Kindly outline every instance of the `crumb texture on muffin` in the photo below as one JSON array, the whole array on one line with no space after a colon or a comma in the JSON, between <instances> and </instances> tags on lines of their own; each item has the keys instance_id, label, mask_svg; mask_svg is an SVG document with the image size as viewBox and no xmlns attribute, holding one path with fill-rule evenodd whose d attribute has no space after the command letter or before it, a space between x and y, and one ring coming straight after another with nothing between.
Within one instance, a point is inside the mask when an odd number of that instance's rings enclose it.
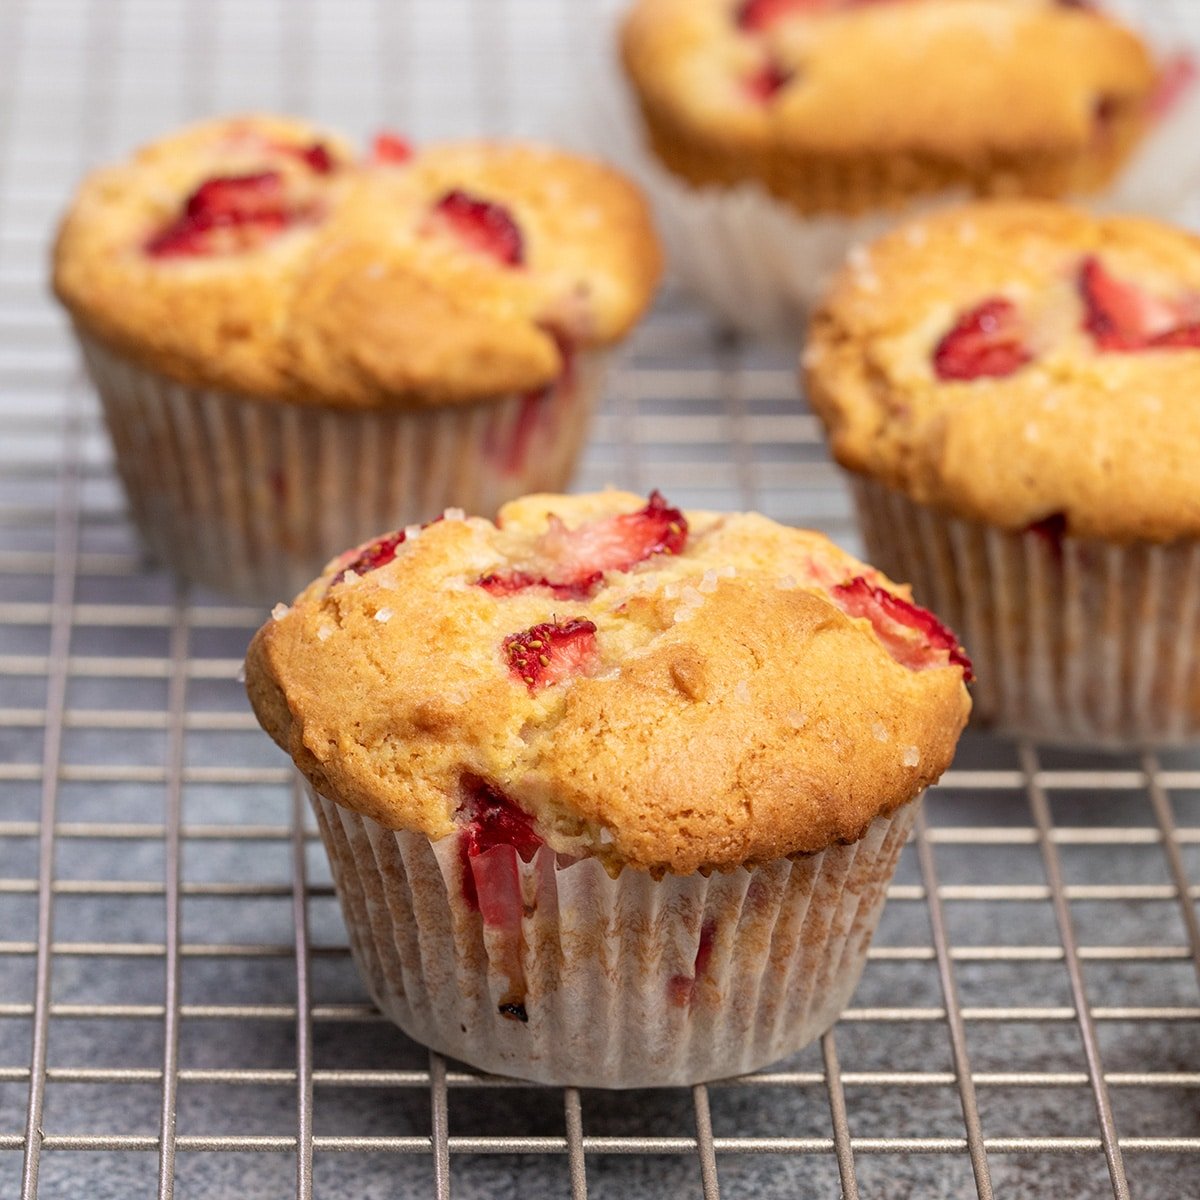
<instances>
[{"instance_id":1,"label":"crumb texture on muffin","mask_svg":"<svg viewBox=\"0 0 1200 1200\"><path fill-rule=\"evenodd\" d=\"M652 147L666 166L696 185L727 185L753 179L804 212L853 212L959 186L983 194L1055 195L1102 188L1118 170L1151 118L1157 73L1149 51L1135 34L1092 7L1053 0L637 0L622 26L622 59L639 101Z\"/></svg>"},{"instance_id":2,"label":"crumb texture on muffin","mask_svg":"<svg viewBox=\"0 0 1200 1200\"><path fill-rule=\"evenodd\" d=\"M230 390L270 400L353 407L467 402L544 388L569 369L571 351L618 341L647 307L660 274L660 255L646 205L632 183L598 163L536 145L480 141L411 148L395 136L379 138L372 153L359 158L340 138L296 121L249 115L205 122L146 147L124 164L100 169L84 180L59 231L54 258L54 288L81 328L120 352L187 385Z\"/></svg>"},{"instance_id":3,"label":"crumb texture on muffin","mask_svg":"<svg viewBox=\"0 0 1200 1200\"><path fill-rule=\"evenodd\" d=\"M1200 534L1200 406L1200 238L1145 219L1093 216L1053 203L977 204L904 225L852 257L814 319L803 363L810 398L828 427L835 455L842 464L948 513L1015 531L1050 520L1072 536L1162 542Z\"/></svg>"},{"instance_id":4,"label":"crumb texture on muffin","mask_svg":"<svg viewBox=\"0 0 1200 1200\"><path fill-rule=\"evenodd\" d=\"M756 514L681 513L662 499L607 492L584 496L534 495L505 506L496 525L457 513L348 552L256 635L247 658L247 688L259 720L320 792L384 824L441 838L460 828L527 828L560 853L596 855L610 864L681 873L760 862L860 838L871 821L913 798L947 769L970 706L963 679L970 666L952 634L909 600L907 592L814 533L786 528Z\"/></svg>"}]
</instances>

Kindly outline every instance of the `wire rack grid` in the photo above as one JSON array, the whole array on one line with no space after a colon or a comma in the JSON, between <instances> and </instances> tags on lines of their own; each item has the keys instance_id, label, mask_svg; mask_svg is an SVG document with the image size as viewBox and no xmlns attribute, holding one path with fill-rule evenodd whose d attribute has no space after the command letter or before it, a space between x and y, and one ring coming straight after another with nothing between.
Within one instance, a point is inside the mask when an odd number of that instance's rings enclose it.
<instances>
[{"instance_id":1,"label":"wire rack grid","mask_svg":"<svg viewBox=\"0 0 1200 1200\"><path fill-rule=\"evenodd\" d=\"M819 1044L761 1073L702 1087L621 1095L551 1089L479 1075L407 1041L367 1003L352 966L321 847L283 760L255 728L236 679L244 644L262 614L176 588L140 555L115 485L100 419L43 281L52 220L80 171L170 124L213 109L284 107L365 132L388 123L427 137L484 130L536 131L580 89L578 63L594 43L602 6L567 0L357 1L7 0L0 8L0 1195L18 1197L237 1197L776 1196L914 1197L1069 1196L1183 1200L1200 1194L1200 755L1100 759L968 736L955 768L928 799L852 1006ZM757 508L784 521L821 527L854 549L846 496L794 391L792 354L725 337L682 298L669 292L633 341L601 411L579 485L660 486L681 505Z\"/></svg>"}]
</instances>

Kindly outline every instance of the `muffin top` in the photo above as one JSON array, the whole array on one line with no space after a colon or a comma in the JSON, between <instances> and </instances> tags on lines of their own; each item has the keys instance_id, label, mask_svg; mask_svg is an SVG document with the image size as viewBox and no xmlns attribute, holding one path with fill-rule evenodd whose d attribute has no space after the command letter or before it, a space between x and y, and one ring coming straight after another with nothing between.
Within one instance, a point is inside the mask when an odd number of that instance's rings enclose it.
<instances>
[{"instance_id":1,"label":"muffin top","mask_svg":"<svg viewBox=\"0 0 1200 1200\"><path fill-rule=\"evenodd\" d=\"M1166 542L1200 533L1200 238L1155 222L1125 217L1100 218L1051 203L977 204L905 224L851 258L814 320L804 360L809 397L827 424L838 461L950 513L1016 530L1050 519L1071 536Z\"/></svg>"},{"instance_id":2,"label":"muffin top","mask_svg":"<svg viewBox=\"0 0 1200 1200\"><path fill-rule=\"evenodd\" d=\"M1118 115L1144 108L1155 83L1155 67L1141 40L1085 3L1062 0L638 0L625 20L622 42L625 67L644 102L673 115L680 126L720 147L846 158L867 154L975 163L992 155L1055 153L1088 147Z\"/></svg>"},{"instance_id":3,"label":"muffin top","mask_svg":"<svg viewBox=\"0 0 1200 1200\"><path fill-rule=\"evenodd\" d=\"M524 848L544 841L562 854L598 856L608 865L680 873L759 862L859 838L873 819L912 799L947 768L969 709L966 659L954 636L896 586L818 534L787 528L756 514L682 513L654 492L648 501L612 490L587 496L532 495L503 507L496 524L455 513L358 548L334 561L291 607L280 606L250 644L246 685L258 719L321 793L390 826L441 838L460 829L477 844L495 836Z\"/></svg>"},{"instance_id":4,"label":"muffin top","mask_svg":"<svg viewBox=\"0 0 1200 1200\"><path fill-rule=\"evenodd\" d=\"M354 407L455 403L544 388L559 376L572 349L602 346L620 338L646 309L660 274L660 253L644 200L630 182L599 164L540 146L470 141L413 149L396 136L380 136L371 155L359 159L341 138L297 121L252 115L205 122L147 147L123 164L87 176L62 224L54 254L54 288L83 330L125 355L188 385L223 388L270 400Z\"/></svg>"}]
</instances>

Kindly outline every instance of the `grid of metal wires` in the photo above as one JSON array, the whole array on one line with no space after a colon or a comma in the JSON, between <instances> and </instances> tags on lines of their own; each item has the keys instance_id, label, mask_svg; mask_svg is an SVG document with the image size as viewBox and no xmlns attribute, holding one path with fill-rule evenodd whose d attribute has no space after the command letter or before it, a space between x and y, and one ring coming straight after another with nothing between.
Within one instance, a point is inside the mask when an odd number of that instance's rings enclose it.
<instances>
[{"instance_id":1,"label":"grid of metal wires","mask_svg":"<svg viewBox=\"0 0 1200 1200\"><path fill-rule=\"evenodd\" d=\"M408 1042L367 1004L350 961L322 852L284 762L255 727L236 680L243 645L262 614L175 590L167 576L141 560L114 483L99 417L43 283L51 222L79 171L157 129L208 110L265 105L307 112L364 132L387 122L423 135L540 128L539 115L574 93L577 54L594 36L595 10L574 0L418 0L405 4L174 0L7 0L0 8L0 1194L15 1197L569 1195L838 1196L1200 1196L1200 755L1099 759L968 737L956 767L928 800L852 1007L819 1045L759 1074L683 1091L579 1094L478 1075ZM579 485L660 486L681 505L755 508L853 543L846 499L811 419L795 401L791 354L724 337L680 297L668 294L632 344L599 419Z\"/></svg>"}]
</instances>

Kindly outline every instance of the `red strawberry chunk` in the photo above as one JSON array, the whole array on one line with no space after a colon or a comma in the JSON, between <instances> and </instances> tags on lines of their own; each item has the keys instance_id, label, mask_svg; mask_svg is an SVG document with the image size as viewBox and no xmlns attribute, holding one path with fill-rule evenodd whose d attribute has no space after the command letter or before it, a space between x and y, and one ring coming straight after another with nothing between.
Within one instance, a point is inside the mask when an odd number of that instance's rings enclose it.
<instances>
[{"instance_id":1,"label":"red strawberry chunk","mask_svg":"<svg viewBox=\"0 0 1200 1200\"><path fill-rule=\"evenodd\" d=\"M994 298L963 314L952 329L938 343L933 355L934 369L939 379L946 381L971 381L982 378L1002 378L1012 375L1032 360L1033 355L1024 342L1024 327L1017 307L1005 298Z\"/></svg>"},{"instance_id":2,"label":"red strawberry chunk","mask_svg":"<svg viewBox=\"0 0 1200 1200\"><path fill-rule=\"evenodd\" d=\"M768 28L780 20L792 16L808 13L817 12L835 7L838 0L745 0L737 12L736 23L740 29L750 32L759 32Z\"/></svg>"},{"instance_id":3,"label":"red strawberry chunk","mask_svg":"<svg viewBox=\"0 0 1200 1200\"><path fill-rule=\"evenodd\" d=\"M702 925L692 975L674 975L668 981L668 1000L677 1007L687 1007L694 1001L697 982L704 974L711 959L716 931L716 921L709 920Z\"/></svg>"},{"instance_id":4,"label":"red strawberry chunk","mask_svg":"<svg viewBox=\"0 0 1200 1200\"><path fill-rule=\"evenodd\" d=\"M532 817L519 808L499 789L481 779L469 777L464 780L465 797L461 813L467 820L458 836L464 898L471 908L482 911L486 922L493 925L512 925L520 922L520 893L515 858L529 862L544 842L534 829ZM488 854L500 847L508 848L509 853Z\"/></svg>"},{"instance_id":5,"label":"red strawberry chunk","mask_svg":"<svg viewBox=\"0 0 1200 1200\"><path fill-rule=\"evenodd\" d=\"M406 540L406 531L400 530L367 544L350 563L341 568L331 581L330 588L342 582L349 572L361 576L388 564L394 560L398 549Z\"/></svg>"},{"instance_id":6,"label":"red strawberry chunk","mask_svg":"<svg viewBox=\"0 0 1200 1200\"><path fill-rule=\"evenodd\" d=\"M448 192L437 201L434 211L470 249L489 255L506 266L520 266L525 258L521 232L508 209L502 205L478 198L459 188Z\"/></svg>"},{"instance_id":7,"label":"red strawberry chunk","mask_svg":"<svg viewBox=\"0 0 1200 1200\"><path fill-rule=\"evenodd\" d=\"M214 224L224 223L237 224L283 213L285 205L283 178L278 171L266 171L247 175L213 177L201 183L185 203L185 215L195 221L208 221Z\"/></svg>"},{"instance_id":8,"label":"red strawberry chunk","mask_svg":"<svg viewBox=\"0 0 1200 1200\"><path fill-rule=\"evenodd\" d=\"M491 573L478 579L476 584L499 598L534 588L545 589L560 599L584 600L593 595L607 571L625 571L658 554L680 554L686 545L688 524L681 510L671 507L656 489L640 511L597 519L572 530L552 515L547 532L539 539L536 548L537 559L547 565L541 573L516 570Z\"/></svg>"},{"instance_id":9,"label":"red strawberry chunk","mask_svg":"<svg viewBox=\"0 0 1200 1200\"><path fill-rule=\"evenodd\" d=\"M478 579L476 584L493 596L506 597L534 588L545 589L557 598L579 600L587 599L594 585L601 577L598 573L579 584L556 584L544 577L536 577L525 572L515 570L488 574Z\"/></svg>"},{"instance_id":10,"label":"red strawberry chunk","mask_svg":"<svg viewBox=\"0 0 1200 1200\"><path fill-rule=\"evenodd\" d=\"M504 638L503 647L512 676L524 682L531 693L589 671L597 662L596 627L589 619L575 618L566 622L543 623Z\"/></svg>"},{"instance_id":11,"label":"red strawberry chunk","mask_svg":"<svg viewBox=\"0 0 1200 1200\"><path fill-rule=\"evenodd\" d=\"M768 61L759 69L743 79L743 87L750 98L761 103L768 103L793 79L793 72L772 61Z\"/></svg>"},{"instance_id":12,"label":"red strawberry chunk","mask_svg":"<svg viewBox=\"0 0 1200 1200\"><path fill-rule=\"evenodd\" d=\"M1153 337L1148 344L1149 348L1169 349L1200 348L1200 322L1195 322L1180 326Z\"/></svg>"},{"instance_id":13,"label":"red strawberry chunk","mask_svg":"<svg viewBox=\"0 0 1200 1200\"><path fill-rule=\"evenodd\" d=\"M651 494L645 507L637 512L598 519L570 531L555 517L551 518L549 530L538 540L538 554L556 565L550 575L554 584L591 590L606 571L625 571L658 554L678 554L683 551L687 538L687 521L681 511L669 505L656 489Z\"/></svg>"},{"instance_id":14,"label":"red strawberry chunk","mask_svg":"<svg viewBox=\"0 0 1200 1200\"><path fill-rule=\"evenodd\" d=\"M377 163L402 164L410 161L414 153L411 143L398 135L388 132L382 132L375 136L373 144L373 157Z\"/></svg>"},{"instance_id":15,"label":"red strawberry chunk","mask_svg":"<svg viewBox=\"0 0 1200 1200\"><path fill-rule=\"evenodd\" d=\"M282 230L290 221L282 175L275 170L244 175L213 177L200 184L186 200L182 215L149 241L146 246L147 253L157 257L208 253L216 248L217 238L225 231L242 231L250 235L247 241Z\"/></svg>"},{"instance_id":16,"label":"red strawberry chunk","mask_svg":"<svg viewBox=\"0 0 1200 1200\"><path fill-rule=\"evenodd\" d=\"M1116 278L1094 255L1085 259L1080 269L1079 286L1085 309L1083 327L1090 334L1099 350L1110 352L1132 352L1153 349L1197 348L1199 325L1186 304L1176 304L1153 297L1136 285Z\"/></svg>"},{"instance_id":17,"label":"red strawberry chunk","mask_svg":"<svg viewBox=\"0 0 1200 1200\"><path fill-rule=\"evenodd\" d=\"M962 668L966 683L973 680L972 664L954 634L931 613L882 588L872 585L863 575L833 588L831 597L838 608L849 616L869 620L888 653L898 662L912 670L923 670L954 665Z\"/></svg>"},{"instance_id":18,"label":"red strawberry chunk","mask_svg":"<svg viewBox=\"0 0 1200 1200\"><path fill-rule=\"evenodd\" d=\"M789 17L862 7L872 4L889 2L886 0L745 0L737 11L736 24L744 31L754 33L768 29L779 21Z\"/></svg>"},{"instance_id":19,"label":"red strawberry chunk","mask_svg":"<svg viewBox=\"0 0 1200 1200\"><path fill-rule=\"evenodd\" d=\"M315 172L319 174L330 174L334 169L334 161L326 146L320 142L315 142L307 147L302 148L297 151L300 158Z\"/></svg>"},{"instance_id":20,"label":"red strawberry chunk","mask_svg":"<svg viewBox=\"0 0 1200 1200\"><path fill-rule=\"evenodd\" d=\"M1200 66L1193 54L1183 51L1173 55L1162 64L1156 87L1148 102L1147 108L1150 116L1160 120L1170 115L1186 94L1200 79Z\"/></svg>"}]
</instances>

